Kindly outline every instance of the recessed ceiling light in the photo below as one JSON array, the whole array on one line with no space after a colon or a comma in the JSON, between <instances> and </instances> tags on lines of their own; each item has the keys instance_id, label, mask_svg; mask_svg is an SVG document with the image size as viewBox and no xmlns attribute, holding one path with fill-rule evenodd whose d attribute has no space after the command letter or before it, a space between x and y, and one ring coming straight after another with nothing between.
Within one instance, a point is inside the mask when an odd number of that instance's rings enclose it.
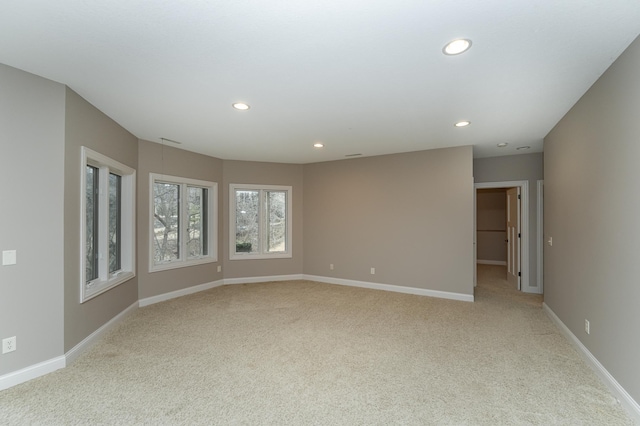
<instances>
[{"instance_id":1,"label":"recessed ceiling light","mask_svg":"<svg viewBox=\"0 0 640 426\"><path fill-rule=\"evenodd\" d=\"M247 110L251 107L248 104L239 102L238 103L234 103L232 104L233 108L237 109L238 110Z\"/></svg>"},{"instance_id":2,"label":"recessed ceiling light","mask_svg":"<svg viewBox=\"0 0 640 426\"><path fill-rule=\"evenodd\" d=\"M471 47L471 40L465 39L457 39L452 41L445 45L442 51L446 55L457 55L466 51Z\"/></svg>"},{"instance_id":3,"label":"recessed ceiling light","mask_svg":"<svg viewBox=\"0 0 640 426\"><path fill-rule=\"evenodd\" d=\"M324 146L324 144L322 143L316 142L318 143L314 143L313 146L316 148L323 148Z\"/></svg>"},{"instance_id":4,"label":"recessed ceiling light","mask_svg":"<svg viewBox=\"0 0 640 426\"><path fill-rule=\"evenodd\" d=\"M465 127L470 125L471 124L470 121L466 120L462 120L464 121L460 121L456 123L455 122L455 127Z\"/></svg>"},{"instance_id":5,"label":"recessed ceiling light","mask_svg":"<svg viewBox=\"0 0 640 426\"><path fill-rule=\"evenodd\" d=\"M504 142L503 143L499 143L498 142L497 147L502 148L508 146L508 143Z\"/></svg>"},{"instance_id":6,"label":"recessed ceiling light","mask_svg":"<svg viewBox=\"0 0 640 426\"><path fill-rule=\"evenodd\" d=\"M516 148L516 150L526 150L530 149L530 146L523 146Z\"/></svg>"}]
</instances>

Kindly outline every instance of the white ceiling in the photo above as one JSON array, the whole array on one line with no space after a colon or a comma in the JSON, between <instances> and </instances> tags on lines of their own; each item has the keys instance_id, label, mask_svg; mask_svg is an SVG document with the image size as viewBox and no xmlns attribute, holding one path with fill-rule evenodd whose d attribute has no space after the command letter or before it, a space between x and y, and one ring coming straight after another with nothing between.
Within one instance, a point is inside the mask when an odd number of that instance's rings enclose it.
<instances>
[{"instance_id":1,"label":"white ceiling","mask_svg":"<svg viewBox=\"0 0 640 426\"><path fill-rule=\"evenodd\" d=\"M367 156L473 144L475 157L515 154L518 146L530 145L528 152L542 152L542 139L640 32L640 0L351 0L231 0L227 1L203 0L4 0L0 9L0 62L66 84L139 138L159 142L162 137L182 142L181 148L226 159L306 163L339 159L358 153ZM473 47L463 55L443 56L444 43L456 38L471 38ZM251 109L243 113L230 107L236 100L250 103ZM454 128L454 123L465 118L473 123L467 128ZM327 145L321 151L311 146L318 140ZM505 148L495 147L500 141L510 144Z\"/></svg>"}]
</instances>

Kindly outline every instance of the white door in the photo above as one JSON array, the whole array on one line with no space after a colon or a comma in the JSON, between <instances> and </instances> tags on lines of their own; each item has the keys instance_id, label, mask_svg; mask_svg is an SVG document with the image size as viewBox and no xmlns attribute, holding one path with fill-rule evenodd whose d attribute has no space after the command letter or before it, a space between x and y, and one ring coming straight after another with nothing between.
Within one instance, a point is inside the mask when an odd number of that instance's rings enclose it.
<instances>
[{"instance_id":1,"label":"white door","mask_svg":"<svg viewBox=\"0 0 640 426\"><path fill-rule=\"evenodd\" d=\"M520 187L507 189L507 281L519 290L521 290L520 255L520 243L521 239L520 222Z\"/></svg>"}]
</instances>

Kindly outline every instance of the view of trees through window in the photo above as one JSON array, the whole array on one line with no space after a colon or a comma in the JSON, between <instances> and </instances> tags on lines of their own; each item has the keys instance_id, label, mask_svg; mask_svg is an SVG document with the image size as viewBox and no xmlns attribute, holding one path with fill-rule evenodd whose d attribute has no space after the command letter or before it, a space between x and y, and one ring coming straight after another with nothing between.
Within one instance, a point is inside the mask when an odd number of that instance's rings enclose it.
<instances>
[{"instance_id":1,"label":"view of trees through window","mask_svg":"<svg viewBox=\"0 0 640 426\"><path fill-rule=\"evenodd\" d=\"M154 223L153 227L154 255L154 263L161 263L179 259L180 255L179 250L179 231L180 211L179 207L180 193L180 185L168 183L156 182L153 189L154 199Z\"/></svg>"},{"instance_id":2,"label":"view of trees through window","mask_svg":"<svg viewBox=\"0 0 640 426\"><path fill-rule=\"evenodd\" d=\"M266 194L267 234L267 252L284 252L286 248L286 192L276 191L267 191Z\"/></svg>"},{"instance_id":3,"label":"view of trees through window","mask_svg":"<svg viewBox=\"0 0 640 426\"><path fill-rule=\"evenodd\" d=\"M110 172L109 177L109 230L108 234L109 242L109 273L113 273L121 269L121 186L122 177L116 174Z\"/></svg>"},{"instance_id":4,"label":"view of trees through window","mask_svg":"<svg viewBox=\"0 0 640 426\"><path fill-rule=\"evenodd\" d=\"M183 243L181 239L186 238L184 242L186 259L197 259L208 255L208 189L200 187L164 182L154 182L153 189L153 260L155 265L180 260L184 255L182 251ZM182 214L186 214L186 223L183 223ZM186 193L186 197L183 201L183 193ZM183 210L182 203L186 204Z\"/></svg>"},{"instance_id":5,"label":"view of trees through window","mask_svg":"<svg viewBox=\"0 0 640 426\"><path fill-rule=\"evenodd\" d=\"M100 169L88 164L86 168L85 203L85 237L86 248L85 253L85 278L87 284L99 278L99 258L100 236L99 225L101 212L100 197ZM108 214L107 229L108 251L108 273L113 273L121 270L121 222L122 200L122 177L114 173L108 173Z\"/></svg>"},{"instance_id":6,"label":"view of trees through window","mask_svg":"<svg viewBox=\"0 0 640 426\"><path fill-rule=\"evenodd\" d=\"M85 192L85 226L86 230L85 235L85 280L88 283L98 278L98 255L97 251L98 221L98 193L99 188L98 183L98 179L99 175L98 168L87 165L85 179L86 179Z\"/></svg>"},{"instance_id":7,"label":"view of trees through window","mask_svg":"<svg viewBox=\"0 0 640 426\"><path fill-rule=\"evenodd\" d=\"M286 251L287 229L287 191L236 189L236 253L281 253Z\"/></svg>"},{"instance_id":8,"label":"view of trees through window","mask_svg":"<svg viewBox=\"0 0 640 426\"><path fill-rule=\"evenodd\" d=\"M208 248L207 239L208 232L207 227L208 223L206 219L207 215L208 197L208 192L206 188L194 187L188 186L188 193L187 211L188 217L188 227L187 254L188 258L196 258L208 255L207 248Z\"/></svg>"}]
</instances>

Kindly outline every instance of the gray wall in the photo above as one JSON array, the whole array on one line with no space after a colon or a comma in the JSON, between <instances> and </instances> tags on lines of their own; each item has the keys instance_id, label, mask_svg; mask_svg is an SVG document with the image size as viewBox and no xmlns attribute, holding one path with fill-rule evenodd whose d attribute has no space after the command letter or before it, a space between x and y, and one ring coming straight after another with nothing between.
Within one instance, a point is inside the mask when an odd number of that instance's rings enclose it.
<instances>
[{"instance_id":1,"label":"gray wall","mask_svg":"<svg viewBox=\"0 0 640 426\"><path fill-rule=\"evenodd\" d=\"M224 278L255 277L280 275L303 274L303 165L260 162L251 162L224 160L223 165L223 216L223 242L224 264ZM278 185L292 186L293 210L293 258L273 259L229 260L229 184L245 184Z\"/></svg>"},{"instance_id":2,"label":"gray wall","mask_svg":"<svg viewBox=\"0 0 640 426\"><path fill-rule=\"evenodd\" d=\"M66 92L64 202L64 222L65 226L64 241L64 331L64 349L68 351L118 314L137 301L137 276L130 280L84 303L79 304L80 280L80 189L84 171L81 167L81 145L87 147L135 169L137 168L138 151L136 138L73 91L67 88Z\"/></svg>"},{"instance_id":3,"label":"gray wall","mask_svg":"<svg viewBox=\"0 0 640 426\"><path fill-rule=\"evenodd\" d=\"M65 89L63 85L0 64L0 187L0 251L17 249L17 265L0 266L0 339L13 336L17 336L17 351L0 356L0 376L59 356L63 355L63 234L64 106Z\"/></svg>"},{"instance_id":4,"label":"gray wall","mask_svg":"<svg viewBox=\"0 0 640 426\"><path fill-rule=\"evenodd\" d=\"M304 165L304 254L304 270L306 274L467 294L473 294L473 203L472 150L470 146L311 164ZM370 275L370 267L376 267L376 275ZM336 269L330 271L331 262Z\"/></svg>"},{"instance_id":5,"label":"gray wall","mask_svg":"<svg viewBox=\"0 0 640 426\"><path fill-rule=\"evenodd\" d=\"M138 146L138 184L137 188L138 208L137 240L138 246L138 297L142 299L222 279L222 273L217 273L217 266L222 264L222 242L223 238L222 229L222 160L215 158L178 149L173 147L147 141L140 140ZM150 173L157 173L218 183L218 262L149 273L149 250L150 238L149 231L150 209L149 177Z\"/></svg>"},{"instance_id":6,"label":"gray wall","mask_svg":"<svg viewBox=\"0 0 640 426\"><path fill-rule=\"evenodd\" d=\"M536 287L538 282L537 263L537 194L537 181L543 179L544 174L543 159L543 153L526 154L484 158L474 159L473 174L476 183L527 180L529 185L529 286Z\"/></svg>"},{"instance_id":7,"label":"gray wall","mask_svg":"<svg viewBox=\"0 0 640 426\"><path fill-rule=\"evenodd\" d=\"M640 223L637 218L640 207L640 184L638 176L638 165L640 158L640 40L636 40L614 63L545 138L545 239L552 236L554 245L545 247L545 302L571 331L604 366L636 401L640 401L640 333ZM584 319L590 320L591 332L588 336L584 330Z\"/></svg>"},{"instance_id":8,"label":"gray wall","mask_svg":"<svg viewBox=\"0 0 640 426\"><path fill-rule=\"evenodd\" d=\"M477 248L477 260L482 261L503 262L507 262L507 245L505 241L507 237L506 230L506 189L478 189L476 197L476 226L477 234L476 238Z\"/></svg>"}]
</instances>

